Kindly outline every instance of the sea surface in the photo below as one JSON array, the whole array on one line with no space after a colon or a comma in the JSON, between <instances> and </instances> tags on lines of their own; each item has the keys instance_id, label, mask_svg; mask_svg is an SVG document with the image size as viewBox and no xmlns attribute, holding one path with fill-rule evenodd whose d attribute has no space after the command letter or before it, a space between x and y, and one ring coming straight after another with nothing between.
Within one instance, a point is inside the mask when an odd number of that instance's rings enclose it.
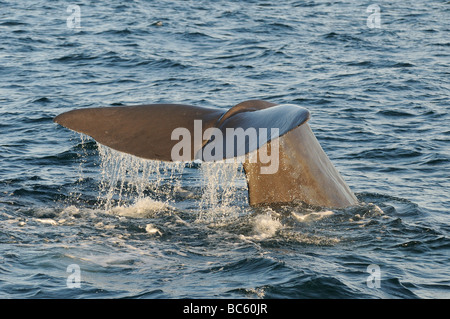
<instances>
[{"instance_id":1,"label":"sea surface","mask_svg":"<svg viewBox=\"0 0 450 319\"><path fill-rule=\"evenodd\" d=\"M450 298L450 24L450 1L325 1L193 1L10 1L0 0L0 298L394 298ZM246 180L239 164L207 163L168 164L140 159L111 150L52 122L55 116L70 109L157 103L178 103L227 109L249 98L301 105L311 111L310 125L327 154L360 200L357 206L341 209L315 208L301 204L253 208L248 205Z\"/></svg>"}]
</instances>

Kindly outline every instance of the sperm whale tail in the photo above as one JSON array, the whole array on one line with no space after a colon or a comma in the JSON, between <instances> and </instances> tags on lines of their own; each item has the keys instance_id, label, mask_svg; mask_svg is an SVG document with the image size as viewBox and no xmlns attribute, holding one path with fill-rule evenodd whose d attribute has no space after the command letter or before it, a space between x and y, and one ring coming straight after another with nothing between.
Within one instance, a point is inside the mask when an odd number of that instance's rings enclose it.
<instances>
[{"instance_id":1,"label":"sperm whale tail","mask_svg":"<svg viewBox=\"0 0 450 319\"><path fill-rule=\"evenodd\" d=\"M254 205L261 205L302 201L312 205L331 207L343 207L356 204L356 198L323 150L307 123L311 114L307 109L291 104L276 104L259 100L250 100L238 104L228 110L177 104L156 104L132 106L76 109L56 116L54 121L67 128L90 136L100 143L116 150L150 160L175 161L181 160L188 161L198 159L206 161L236 158L243 158L243 164L247 179L249 194L249 204Z\"/></svg>"}]
</instances>

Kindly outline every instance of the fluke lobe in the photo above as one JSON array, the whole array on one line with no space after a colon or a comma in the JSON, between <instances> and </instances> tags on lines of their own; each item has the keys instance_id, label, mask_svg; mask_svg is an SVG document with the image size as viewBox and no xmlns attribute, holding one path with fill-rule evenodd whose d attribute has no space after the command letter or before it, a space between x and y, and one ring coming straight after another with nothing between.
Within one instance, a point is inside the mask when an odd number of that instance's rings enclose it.
<instances>
[{"instance_id":1,"label":"fluke lobe","mask_svg":"<svg viewBox=\"0 0 450 319\"><path fill-rule=\"evenodd\" d=\"M118 151L134 155L146 159L168 161L187 161L199 159L206 161L236 158L241 158L247 180L250 205L263 205L301 201L311 205L334 208L340 208L357 204L357 199L323 150L307 122L310 117L309 111L299 106L290 104L276 104L260 100L250 100L238 104L228 110L177 104L157 104L130 106L79 109L66 112L55 117L54 121L67 128L90 136L100 143ZM268 165L272 165L270 170L264 170ZM263 160L263 153L267 157Z\"/></svg>"}]
</instances>

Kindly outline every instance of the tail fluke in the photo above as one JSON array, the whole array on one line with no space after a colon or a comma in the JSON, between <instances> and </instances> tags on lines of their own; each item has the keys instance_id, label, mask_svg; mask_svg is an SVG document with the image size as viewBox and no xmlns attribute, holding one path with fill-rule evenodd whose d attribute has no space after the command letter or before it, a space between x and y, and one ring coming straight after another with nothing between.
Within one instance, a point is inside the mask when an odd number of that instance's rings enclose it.
<instances>
[{"instance_id":1,"label":"tail fluke","mask_svg":"<svg viewBox=\"0 0 450 319\"><path fill-rule=\"evenodd\" d=\"M118 151L134 155L146 159L168 161L191 161L197 159L205 161L212 161L246 156L243 163L247 178L250 204L254 205L289 202L298 200L314 205L332 207L343 207L356 204L356 198L324 152L307 123L310 116L309 111L299 106L288 104L277 105L266 101L253 100L243 102L227 110L176 104L158 104L120 107L90 108L70 111L57 116L54 121L67 128L90 136L100 143ZM263 170L268 163L271 169ZM266 159L261 157L265 150ZM252 157L255 152L259 153Z\"/></svg>"}]
</instances>

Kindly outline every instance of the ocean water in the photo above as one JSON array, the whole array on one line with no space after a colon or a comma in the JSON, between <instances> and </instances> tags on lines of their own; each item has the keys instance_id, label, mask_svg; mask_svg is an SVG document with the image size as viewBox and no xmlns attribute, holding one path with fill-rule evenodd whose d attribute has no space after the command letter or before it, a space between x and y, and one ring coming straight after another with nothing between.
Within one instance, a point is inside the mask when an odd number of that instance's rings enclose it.
<instances>
[{"instance_id":1,"label":"ocean water","mask_svg":"<svg viewBox=\"0 0 450 319\"><path fill-rule=\"evenodd\" d=\"M448 1L249 1L76 1L0 1L0 298L421 298L450 298L450 146L450 39L449 35L450 5ZM310 125L322 146L359 199L358 205L344 209L312 208L302 204L253 208L248 205L246 182L239 164L208 163L172 164L142 160L110 150L88 138L58 126L51 120L62 112L77 108L155 103L179 103L227 109L248 98L297 104L311 110Z\"/></svg>"}]
</instances>

